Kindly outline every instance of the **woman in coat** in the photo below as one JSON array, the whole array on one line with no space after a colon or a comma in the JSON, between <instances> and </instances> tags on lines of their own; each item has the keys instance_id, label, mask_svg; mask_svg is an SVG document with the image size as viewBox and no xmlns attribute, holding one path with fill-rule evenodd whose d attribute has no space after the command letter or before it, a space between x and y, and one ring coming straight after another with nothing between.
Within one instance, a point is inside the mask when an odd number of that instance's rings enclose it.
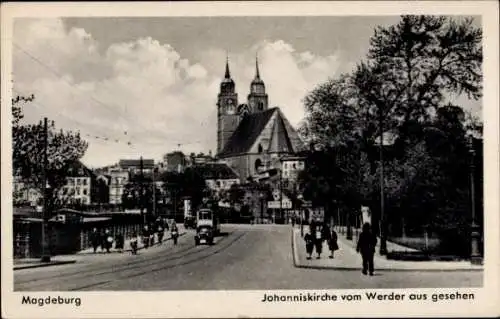
<instances>
[{"instance_id":1,"label":"woman in coat","mask_svg":"<svg viewBox=\"0 0 500 319\"><path fill-rule=\"evenodd\" d=\"M314 246L314 236L313 238L314 228L312 224L309 228L309 232L306 233L304 237L305 243L306 243L306 247L307 259L310 260L313 252Z\"/></svg>"},{"instance_id":2,"label":"woman in coat","mask_svg":"<svg viewBox=\"0 0 500 319\"><path fill-rule=\"evenodd\" d=\"M320 223L315 223L314 232L313 234L314 238L314 242L317 255L316 259L320 259L321 257L322 250L323 246L323 242L325 238L323 227Z\"/></svg>"},{"instance_id":3,"label":"woman in coat","mask_svg":"<svg viewBox=\"0 0 500 319\"><path fill-rule=\"evenodd\" d=\"M337 234L335 231L333 227L329 230L328 247L329 245L330 254L329 258L333 259L334 257L334 252L339 249L338 242L337 244L338 238Z\"/></svg>"}]
</instances>

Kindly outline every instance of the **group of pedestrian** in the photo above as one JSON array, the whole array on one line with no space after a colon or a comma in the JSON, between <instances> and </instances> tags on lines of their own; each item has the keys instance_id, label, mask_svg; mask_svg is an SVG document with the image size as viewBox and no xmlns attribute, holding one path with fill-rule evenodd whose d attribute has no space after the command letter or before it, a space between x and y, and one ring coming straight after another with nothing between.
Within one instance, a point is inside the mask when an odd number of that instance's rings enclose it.
<instances>
[{"instance_id":1,"label":"group of pedestrian","mask_svg":"<svg viewBox=\"0 0 500 319\"><path fill-rule=\"evenodd\" d=\"M323 247L323 243L327 242L330 253L329 258L334 259L334 252L339 249L337 241L337 234L334 229L329 227L327 223L312 222L310 225L309 231L304 237L306 244L307 259L312 259L312 254L315 249L317 255L317 259L321 258Z\"/></svg>"},{"instance_id":2,"label":"group of pedestrian","mask_svg":"<svg viewBox=\"0 0 500 319\"><path fill-rule=\"evenodd\" d=\"M145 249L149 247L154 245L155 241L155 234L157 239L160 244L162 243L165 231L169 229L168 224L162 218L158 217L155 222L147 224L143 227L142 234L142 241Z\"/></svg>"},{"instance_id":3,"label":"group of pedestrian","mask_svg":"<svg viewBox=\"0 0 500 319\"><path fill-rule=\"evenodd\" d=\"M90 240L94 253L97 253L98 248L100 247L101 251L109 253L112 247L114 242L116 250L122 251L124 244L124 239L123 234L117 233L114 238L109 229L105 229L99 232L95 227L90 234Z\"/></svg>"},{"instance_id":4,"label":"group of pedestrian","mask_svg":"<svg viewBox=\"0 0 500 319\"><path fill-rule=\"evenodd\" d=\"M95 254L100 246L102 252L110 253L114 243L116 251L123 252L125 241L124 235L118 232L114 237L109 229L104 229L100 231L95 227L90 234L89 238ZM147 248L155 244L155 235L159 244L162 243L165 231L169 229L168 223L159 217L155 222L146 224L143 228L141 234L141 240L145 248ZM130 244L133 255L138 251L138 233L134 231L130 239ZM175 233L177 233L177 227L174 222L173 226L175 229Z\"/></svg>"},{"instance_id":5,"label":"group of pedestrian","mask_svg":"<svg viewBox=\"0 0 500 319\"><path fill-rule=\"evenodd\" d=\"M329 227L327 223L323 223L312 221L309 227L309 231L304 236L306 247L307 259L310 260L314 251L317 253L316 259L320 259L321 257L324 242L327 242L330 253L329 258L334 259L334 252L339 249L338 242L338 236L334 229ZM375 249L377 242L377 236L372 232L370 223L365 223L362 228L362 232L359 236L356 248L356 251L361 254L362 260L362 274L373 276L374 272L374 259Z\"/></svg>"}]
</instances>

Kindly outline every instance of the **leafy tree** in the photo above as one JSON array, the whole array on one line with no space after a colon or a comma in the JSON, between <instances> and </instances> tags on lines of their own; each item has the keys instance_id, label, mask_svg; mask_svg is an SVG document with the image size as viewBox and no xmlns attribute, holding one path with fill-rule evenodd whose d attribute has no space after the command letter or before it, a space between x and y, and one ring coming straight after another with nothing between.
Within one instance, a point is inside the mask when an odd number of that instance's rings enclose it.
<instances>
[{"instance_id":1,"label":"leafy tree","mask_svg":"<svg viewBox=\"0 0 500 319\"><path fill-rule=\"evenodd\" d=\"M337 79L331 79L325 83L321 84L305 97L304 102L307 113L301 132L303 136L314 144L316 150L309 155L306 160L305 170L298 176L304 192L304 198L312 201L313 205L326 206L328 211L335 206L342 206L344 210L353 211L359 207L362 200L367 200L371 195L370 186L372 182L368 153L370 146L374 143L377 126L376 118L371 112L364 100L360 99L360 95L352 77L344 74Z\"/></svg>"},{"instance_id":2,"label":"leafy tree","mask_svg":"<svg viewBox=\"0 0 500 319\"><path fill-rule=\"evenodd\" d=\"M383 130L397 129L399 135L404 135L405 124L409 121L429 122L431 111L438 109L451 93L466 94L469 98L478 99L482 96L482 30L474 26L472 19L457 20L449 17L425 16L403 16L398 24L388 27L378 27L370 41L371 45L367 61L359 65L354 75L359 91L370 105L376 108L384 125Z\"/></svg>"},{"instance_id":3,"label":"leafy tree","mask_svg":"<svg viewBox=\"0 0 500 319\"><path fill-rule=\"evenodd\" d=\"M386 215L390 222L421 234L423 225L431 225L446 238L466 238L468 214L468 162L470 156L467 149L466 134L473 132L476 137L482 135L482 125L478 119L465 112L458 106L449 104L447 100L450 95L464 94L473 99L479 99L482 94L482 50L481 45L482 31L469 19L454 19L450 17L420 16L402 16L400 22L392 26L377 28L370 42L371 46L366 60L360 63L351 74L344 74L319 85L304 98L306 116L301 132L304 138L315 145L315 151L307 157L306 169L300 176L305 198L326 206L334 200L342 210L349 211L361 201L371 201L372 212L377 216L381 168L378 152L383 149L384 161L384 188L386 200ZM391 133L395 143L391 146L380 143L385 133Z\"/></svg>"},{"instance_id":4,"label":"leafy tree","mask_svg":"<svg viewBox=\"0 0 500 319\"><path fill-rule=\"evenodd\" d=\"M41 121L36 124L22 124L23 112L19 103L24 102L28 103L34 99L34 95L30 97L17 97L12 100L13 124L12 128L13 168L14 176L18 176L29 186L39 190L43 194L45 188L47 192L47 203L50 210L57 203L57 196L62 186L66 184L66 174L70 166L84 155L88 145L80 136L80 134L69 131L65 132L63 130L57 131L53 120L48 123L47 134L47 165L45 168L48 190L43 183L44 173L44 142L45 136L44 129L44 125Z\"/></svg>"}]
</instances>

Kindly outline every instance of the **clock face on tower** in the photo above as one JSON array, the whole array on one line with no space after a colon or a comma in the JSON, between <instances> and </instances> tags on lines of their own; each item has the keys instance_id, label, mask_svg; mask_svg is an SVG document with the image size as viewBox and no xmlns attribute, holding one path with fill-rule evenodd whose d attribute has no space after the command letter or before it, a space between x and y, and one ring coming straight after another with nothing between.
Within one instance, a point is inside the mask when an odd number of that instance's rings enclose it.
<instances>
[{"instance_id":1,"label":"clock face on tower","mask_svg":"<svg viewBox=\"0 0 500 319\"><path fill-rule=\"evenodd\" d=\"M227 111L226 109L227 114L234 114L235 112L235 107L233 99L228 99L227 102Z\"/></svg>"}]
</instances>

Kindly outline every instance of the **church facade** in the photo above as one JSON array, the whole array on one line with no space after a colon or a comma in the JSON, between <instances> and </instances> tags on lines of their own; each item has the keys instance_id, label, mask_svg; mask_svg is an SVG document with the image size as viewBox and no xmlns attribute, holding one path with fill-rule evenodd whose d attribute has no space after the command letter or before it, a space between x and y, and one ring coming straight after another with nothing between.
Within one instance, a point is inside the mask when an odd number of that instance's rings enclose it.
<instances>
[{"instance_id":1,"label":"church facade","mask_svg":"<svg viewBox=\"0 0 500 319\"><path fill-rule=\"evenodd\" d=\"M230 73L228 61L227 60L224 78L221 82L220 89L217 99L217 159L226 162L239 176L242 182L264 170L280 166L280 159L285 156L295 155L306 150L305 146L298 134L278 107L269 108L269 98L266 92L265 84L260 76L258 62L256 58L256 65L255 76L250 85L250 90L245 103L239 103L238 96L235 89L235 85Z\"/></svg>"}]
</instances>

